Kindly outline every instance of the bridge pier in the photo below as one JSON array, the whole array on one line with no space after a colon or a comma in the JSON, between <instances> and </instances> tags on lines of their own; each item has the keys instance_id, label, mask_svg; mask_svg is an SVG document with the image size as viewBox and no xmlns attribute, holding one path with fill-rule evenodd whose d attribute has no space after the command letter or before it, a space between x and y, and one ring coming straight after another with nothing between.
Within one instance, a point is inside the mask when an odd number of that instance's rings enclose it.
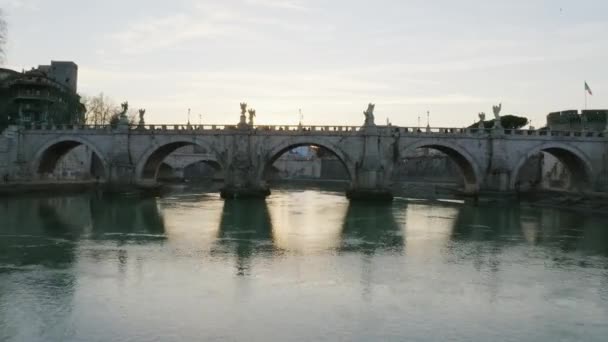
<instances>
[{"instance_id":1,"label":"bridge pier","mask_svg":"<svg viewBox=\"0 0 608 342\"><path fill-rule=\"evenodd\" d=\"M387 170L393 168L385 167L384 163L386 158L382 158L383 152L383 146L380 142L380 137L378 129L375 125L367 125L362 129L364 140L362 157L361 161L355 164L355 172L350 188L346 193L347 198L352 201L366 200L367 201L393 201L393 193L386 182L391 178L387 176Z\"/></svg>"},{"instance_id":2,"label":"bridge pier","mask_svg":"<svg viewBox=\"0 0 608 342\"><path fill-rule=\"evenodd\" d=\"M266 183L257 177L255 177L255 174L248 169L231 167L226 171L224 179L224 185L220 190L220 194L221 198L226 199L249 198L260 198L262 199L268 197L271 193Z\"/></svg>"},{"instance_id":3,"label":"bridge pier","mask_svg":"<svg viewBox=\"0 0 608 342\"><path fill-rule=\"evenodd\" d=\"M482 191L507 193L512 191L509 186L510 182L511 175L507 172L496 171L486 176L485 183L481 190ZM465 192L467 187L465 183Z\"/></svg>"},{"instance_id":4,"label":"bridge pier","mask_svg":"<svg viewBox=\"0 0 608 342\"><path fill-rule=\"evenodd\" d=\"M109 175L107 175L106 188L111 192L127 192L140 187L140 184L136 184L136 168L133 162L129 148L130 144L129 128L127 124L121 122L112 132L111 139L111 152L108 156L109 160Z\"/></svg>"},{"instance_id":5,"label":"bridge pier","mask_svg":"<svg viewBox=\"0 0 608 342\"><path fill-rule=\"evenodd\" d=\"M220 191L220 196L224 199L251 198L265 198L270 195L270 191L266 183L263 181L259 170L263 168L264 161L259 152L258 146L252 143L252 137L249 131L241 131L230 139L231 148L225 151L226 155L226 168L225 172L224 185Z\"/></svg>"},{"instance_id":6,"label":"bridge pier","mask_svg":"<svg viewBox=\"0 0 608 342\"><path fill-rule=\"evenodd\" d=\"M108 191L113 192L128 192L135 189L139 187L148 188L153 186L150 184L142 185L144 184L135 184L134 181L133 176L135 173L135 168L132 164L128 163L123 163L117 162L113 163L109 166L110 170L109 169L110 173L106 182L106 187Z\"/></svg>"}]
</instances>

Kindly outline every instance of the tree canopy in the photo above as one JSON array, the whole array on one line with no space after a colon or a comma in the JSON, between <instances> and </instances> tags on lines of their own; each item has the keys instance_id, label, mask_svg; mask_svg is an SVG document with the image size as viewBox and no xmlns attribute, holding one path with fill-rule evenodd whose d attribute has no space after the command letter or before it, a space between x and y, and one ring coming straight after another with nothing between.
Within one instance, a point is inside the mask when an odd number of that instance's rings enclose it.
<instances>
[{"instance_id":1,"label":"tree canopy","mask_svg":"<svg viewBox=\"0 0 608 342\"><path fill-rule=\"evenodd\" d=\"M529 122L528 118L512 115L505 115L500 117L502 127L505 129L519 129L527 125ZM484 128L493 128L495 124L495 119L491 119L493 120L488 120L484 121ZM468 127L471 128L477 128L479 123L475 123Z\"/></svg>"}]
</instances>

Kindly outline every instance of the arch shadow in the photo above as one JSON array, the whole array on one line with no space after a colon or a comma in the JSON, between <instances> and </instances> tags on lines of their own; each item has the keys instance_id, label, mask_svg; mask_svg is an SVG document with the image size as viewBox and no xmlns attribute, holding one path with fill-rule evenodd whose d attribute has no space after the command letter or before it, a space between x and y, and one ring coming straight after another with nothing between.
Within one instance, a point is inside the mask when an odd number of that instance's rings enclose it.
<instances>
[{"instance_id":1,"label":"arch shadow","mask_svg":"<svg viewBox=\"0 0 608 342\"><path fill-rule=\"evenodd\" d=\"M205 162L213 162L222 169L225 169L221 161L220 161L218 153L209 145L198 142L179 140L174 141L163 144L159 144L149 147L143 155L139 159L137 163L136 170L137 180L156 180L161 166L166 158L172 153L178 149L187 146L198 146L207 150L209 154L216 156L216 160L208 160ZM203 161L202 159L197 162Z\"/></svg>"},{"instance_id":2,"label":"arch shadow","mask_svg":"<svg viewBox=\"0 0 608 342\"><path fill-rule=\"evenodd\" d=\"M109 175L109 164L104 154L89 141L80 137L59 137L46 142L36 153L33 160L32 171L39 176L52 173L54 172L60 160L71 151L80 146L85 146L91 150L91 159L89 172L91 176L106 179Z\"/></svg>"},{"instance_id":3,"label":"arch shadow","mask_svg":"<svg viewBox=\"0 0 608 342\"><path fill-rule=\"evenodd\" d=\"M209 166L215 170L216 172L222 171L222 167L220 163L216 160L206 159L200 159L184 165L183 168L184 170L190 167L194 166L198 164L204 164Z\"/></svg>"},{"instance_id":4,"label":"arch shadow","mask_svg":"<svg viewBox=\"0 0 608 342\"><path fill-rule=\"evenodd\" d=\"M586 154L576 147L561 143L546 143L534 147L529 150L519 159L512 171L510 182L510 190L518 190L518 182L522 168L530 158L542 152L545 152L553 156L561 162L570 172L570 189L585 190L590 188L593 182L593 168Z\"/></svg>"},{"instance_id":5,"label":"arch shadow","mask_svg":"<svg viewBox=\"0 0 608 342\"><path fill-rule=\"evenodd\" d=\"M208 180L217 181L225 179L225 175L221 166L218 161L212 160L198 160L198 161L187 164L183 167L183 175L184 179L196 180L197 181ZM202 178L200 173L201 169L201 164L209 168L207 169L213 172L205 174ZM195 169L198 168L198 171Z\"/></svg>"},{"instance_id":6,"label":"arch shadow","mask_svg":"<svg viewBox=\"0 0 608 342\"><path fill-rule=\"evenodd\" d=\"M465 191L470 192L475 192L479 190L483 178L478 164L470 154L460 146L454 144L436 143L431 143L424 141L419 141L405 147L402 155L407 155L421 148L427 148L436 150L441 152L448 156L458 167L461 172L464 179L465 187Z\"/></svg>"}]
</instances>

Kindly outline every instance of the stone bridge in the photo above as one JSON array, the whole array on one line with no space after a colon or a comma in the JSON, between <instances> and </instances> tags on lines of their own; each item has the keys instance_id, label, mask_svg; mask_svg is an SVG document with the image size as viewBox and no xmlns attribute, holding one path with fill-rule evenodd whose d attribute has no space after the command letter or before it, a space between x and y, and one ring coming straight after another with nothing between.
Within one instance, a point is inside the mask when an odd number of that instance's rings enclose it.
<instances>
[{"instance_id":1,"label":"stone bridge","mask_svg":"<svg viewBox=\"0 0 608 342\"><path fill-rule=\"evenodd\" d=\"M28 181L42 180L52 173L61 157L77 146L84 145L92 152L91 175L111 187L122 189L129 186L146 187L155 186L160 164L176 149L190 145L196 145L206 152L205 156L223 171L225 184L222 193L224 197L255 195L265 195L269 193L265 180L265 172L283 153L295 147L309 145L323 147L331 152L342 162L350 177L350 189L347 194L351 198L374 196L391 199L392 172L409 152L422 148L436 149L448 155L460 168L464 181L464 192L470 194L489 191L496 192L513 192L519 189L518 175L528 158L541 152L547 152L561 161L570 170L572 191L606 191L608 187L608 134L595 132L573 132L534 130L437 128L417 128L390 126L266 126L202 125L148 125L130 126L122 124L114 127L77 125L44 127L9 127L0 139L0 173L17 180Z\"/></svg>"}]
</instances>

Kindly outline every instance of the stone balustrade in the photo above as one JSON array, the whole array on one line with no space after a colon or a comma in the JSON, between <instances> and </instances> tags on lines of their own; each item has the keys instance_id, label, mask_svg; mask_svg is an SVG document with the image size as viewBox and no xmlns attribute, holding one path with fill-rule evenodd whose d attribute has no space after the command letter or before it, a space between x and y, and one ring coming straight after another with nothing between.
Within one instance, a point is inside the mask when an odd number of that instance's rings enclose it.
<instances>
[{"instance_id":1,"label":"stone balustrade","mask_svg":"<svg viewBox=\"0 0 608 342\"><path fill-rule=\"evenodd\" d=\"M360 134L364 127L360 126L326 125L256 125L252 127L241 128L236 125L219 124L209 125L159 124L149 125L131 125L127 127L131 133L165 133L174 134L178 132L182 134L202 134L206 133L221 134L232 134L236 132L254 132L254 134L305 135L353 135ZM608 137L608 132L586 131L559 131L543 129L532 130L528 129L494 129L439 127L413 127L391 126L376 126L379 135L409 135L436 136L455 135L466 136L493 135L539 137L545 136L565 138L603 138ZM21 130L30 131L106 131L110 132L119 129L118 125L99 125L77 124L51 125L30 124L21 126Z\"/></svg>"}]
</instances>

